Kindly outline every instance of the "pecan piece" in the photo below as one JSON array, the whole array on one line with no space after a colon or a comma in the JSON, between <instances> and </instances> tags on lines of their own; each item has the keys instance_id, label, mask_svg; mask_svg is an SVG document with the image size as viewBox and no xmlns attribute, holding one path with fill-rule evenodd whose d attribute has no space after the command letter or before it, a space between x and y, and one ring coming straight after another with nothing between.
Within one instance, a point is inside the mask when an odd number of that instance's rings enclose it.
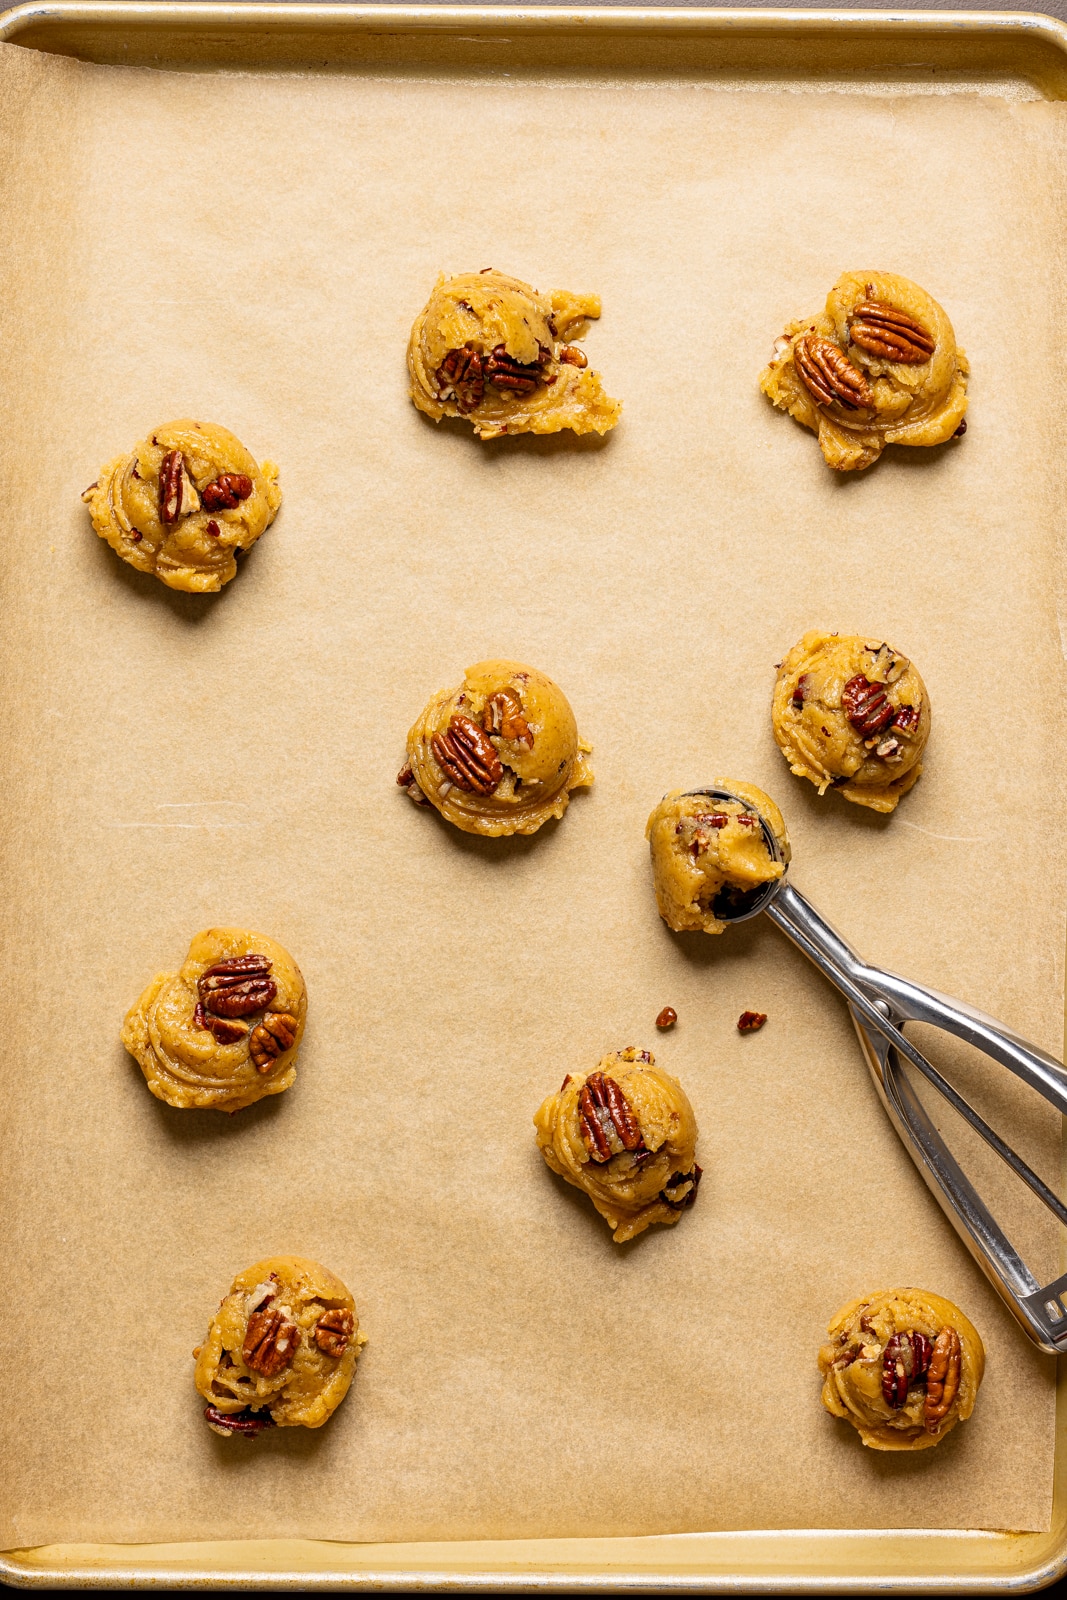
<instances>
[{"instance_id":1,"label":"pecan piece","mask_svg":"<svg viewBox=\"0 0 1067 1600\"><path fill-rule=\"evenodd\" d=\"M578 346L568 344L561 348L558 360L562 363L573 365L584 370L588 365L588 357Z\"/></svg>"},{"instance_id":2,"label":"pecan piece","mask_svg":"<svg viewBox=\"0 0 1067 1600\"><path fill-rule=\"evenodd\" d=\"M550 354L543 346L539 346L540 356L539 362L528 364L521 363L508 355L504 344L498 344L484 361L485 380L500 389L519 394L531 394L543 381L543 364Z\"/></svg>"},{"instance_id":3,"label":"pecan piece","mask_svg":"<svg viewBox=\"0 0 1067 1600\"><path fill-rule=\"evenodd\" d=\"M245 956L226 959L206 969L198 981L199 997L205 1011L219 1017L232 1018L245 1016L266 1007L277 993L277 985L269 975L272 965L271 961L261 955L251 953Z\"/></svg>"},{"instance_id":4,"label":"pecan piece","mask_svg":"<svg viewBox=\"0 0 1067 1600\"><path fill-rule=\"evenodd\" d=\"M349 1310L337 1308L326 1311L315 1326L313 1336L317 1347L331 1357L338 1358L343 1354L353 1334L354 1328L353 1314Z\"/></svg>"},{"instance_id":5,"label":"pecan piece","mask_svg":"<svg viewBox=\"0 0 1067 1600\"><path fill-rule=\"evenodd\" d=\"M881 683L871 682L862 674L857 674L846 683L842 692L842 707L849 722L866 739L882 733L894 719L895 709L887 698L884 687Z\"/></svg>"},{"instance_id":6,"label":"pecan piece","mask_svg":"<svg viewBox=\"0 0 1067 1600\"><path fill-rule=\"evenodd\" d=\"M929 360L937 343L922 324L886 302L867 298L854 306L848 334L852 343L870 353L898 363L917 364ZM872 288L868 284L868 297Z\"/></svg>"},{"instance_id":7,"label":"pecan piece","mask_svg":"<svg viewBox=\"0 0 1067 1600\"><path fill-rule=\"evenodd\" d=\"M252 495L254 486L251 478L244 474L225 473L206 485L201 496L203 507L210 511L216 511L235 508L238 504Z\"/></svg>"},{"instance_id":8,"label":"pecan piece","mask_svg":"<svg viewBox=\"0 0 1067 1600\"><path fill-rule=\"evenodd\" d=\"M657 1016L655 1020L656 1027L661 1030L666 1030L672 1027L677 1021L677 1012L673 1007L665 1006Z\"/></svg>"},{"instance_id":9,"label":"pecan piece","mask_svg":"<svg viewBox=\"0 0 1067 1600\"><path fill-rule=\"evenodd\" d=\"M927 1388L924 1409L924 1424L926 1433L937 1434L946 1415L956 1397L960 1385L962 1356L961 1341L954 1327L945 1327L940 1331L934 1344L927 1374Z\"/></svg>"},{"instance_id":10,"label":"pecan piece","mask_svg":"<svg viewBox=\"0 0 1067 1600\"><path fill-rule=\"evenodd\" d=\"M499 735L503 738L533 748L534 737L525 718L521 701L513 690L506 689L495 692L487 701L483 710L482 727L487 733Z\"/></svg>"},{"instance_id":11,"label":"pecan piece","mask_svg":"<svg viewBox=\"0 0 1067 1600\"><path fill-rule=\"evenodd\" d=\"M925 1376L930 1365L933 1348L929 1339L915 1331L893 1334L884 1348L881 1380L883 1397L891 1409L901 1409L906 1402L909 1388Z\"/></svg>"},{"instance_id":12,"label":"pecan piece","mask_svg":"<svg viewBox=\"0 0 1067 1600\"><path fill-rule=\"evenodd\" d=\"M913 705L904 705L897 710L891 726L895 732L910 738L914 737L918 729L920 718L920 707Z\"/></svg>"},{"instance_id":13,"label":"pecan piece","mask_svg":"<svg viewBox=\"0 0 1067 1600\"><path fill-rule=\"evenodd\" d=\"M164 524L173 524L182 516L188 516L199 510L201 502L191 478L188 473L182 453L178 450L171 450L164 455L159 472L159 519Z\"/></svg>"},{"instance_id":14,"label":"pecan piece","mask_svg":"<svg viewBox=\"0 0 1067 1600\"><path fill-rule=\"evenodd\" d=\"M791 697L792 705L796 708L802 707L806 700L811 677L810 673L803 673L798 678L794 686Z\"/></svg>"},{"instance_id":15,"label":"pecan piece","mask_svg":"<svg viewBox=\"0 0 1067 1600\"><path fill-rule=\"evenodd\" d=\"M256 1437L266 1428L276 1426L269 1411L257 1412L246 1410L230 1415L222 1413L214 1406L208 1405L204 1411L204 1417L212 1430L224 1437L239 1436L251 1439Z\"/></svg>"},{"instance_id":16,"label":"pecan piece","mask_svg":"<svg viewBox=\"0 0 1067 1600\"><path fill-rule=\"evenodd\" d=\"M449 351L435 373L440 399L455 397L460 412L466 413L476 408L484 397L485 382L483 358L481 352L469 345Z\"/></svg>"},{"instance_id":17,"label":"pecan piece","mask_svg":"<svg viewBox=\"0 0 1067 1600\"><path fill-rule=\"evenodd\" d=\"M828 405L836 401L849 410L872 407L873 398L865 376L832 341L809 333L796 340L793 347L794 364L799 377L819 405Z\"/></svg>"},{"instance_id":18,"label":"pecan piece","mask_svg":"<svg viewBox=\"0 0 1067 1600\"><path fill-rule=\"evenodd\" d=\"M767 1014L746 1010L740 1016L737 1023L738 1032L745 1033L757 1031L764 1026L767 1020Z\"/></svg>"},{"instance_id":19,"label":"pecan piece","mask_svg":"<svg viewBox=\"0 0 1067 1600\"><path fill-rule=\"evenodd\" d=\"M249 1318L242 1350L242 1357L249 1368L267 1378L273 1378L291 1363L301 1340L299 1328L283 1311L269 1304L263 1309L254 1311Z\"/></svg>"},{"instance_id":20,"label":"pecan piece","mask_svg":"<svg viewBox=\"0 0 1067 1600\"><path fill-rule=\"evenodd\" d=\"M234 1043L248 1032L248 1026L243 1022L207 1015L202 1002L198 1000L194 1009L194 1025L198 1028L210 1031L220 1044Z\"/></svg>"},{"instance_id":21,"label":"pecan piece","mask_svg":"<svg viewBox=\"0 0 1067 1600\"><path fill-rule=\"evenodd\" d=\"M693 1169L687 1174L677 1173L672 1175L658 1197L673 1210L679 1210L694 1205L702 1173L701 1166L694 1164Z\"/></svg>"},{"instance_id":22,"label":"pecan piece","mask_svg":"<svg viewBox=\"0 0 1067 1600\"><path fill-rule=\"evenodd\" d=\"M622 1090L615 1080L598 1070L587 1078L579 1096L579 1121L582 1137L593 1161L602 1164L621 1151L643 1152L645 1148L640 1127Z\"/></svg>"},{"instance_id":23,"label":"pecan piece","mask_svg":"<svg viewBox=\"0 0 1067 1600\"><path fill-rule=\"evenodd\" d=\"M297 1021L290 1013L268 1011L260 1024L253 1030L249 1043L250 1056L259 1073L264 1074L270 1071L281 1054L292 1047L296 1037Z\"/></svg>"},{"instance_id":24,"label":"pecan piece","mask_svg":"<svg viewBox=\"0 0 1067 1600\"><path fill-rule=\"evenodd\" d=\"M459 714L453 716L445 733L434 734L431 741L431 749L438 764L456 786L467 792L474 792L487 796L493 793L503 778L503 768L499 757L487 734L469 717Z\"/></svg>"}]
</instances>

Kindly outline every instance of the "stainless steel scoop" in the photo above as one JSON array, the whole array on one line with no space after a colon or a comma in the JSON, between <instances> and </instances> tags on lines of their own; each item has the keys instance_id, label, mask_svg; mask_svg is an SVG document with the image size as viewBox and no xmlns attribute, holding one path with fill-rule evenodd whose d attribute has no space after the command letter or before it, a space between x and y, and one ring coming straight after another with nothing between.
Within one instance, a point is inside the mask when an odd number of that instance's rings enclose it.
<instances>
[{"instance_id":1,"label":"stainless steel scoop","mask_svg":"<svg viewBox=\"0 0 1067 1600\"><path fill-rule=\"evenodd\" d=\"M925 1078L996 1152L1062 1224L1067 1225L1067 1206L956 1090L902 1032L904 1024L915 1021L939 1027L978 1048L1036 1090L1061 1114L1067 1115L1067 1070L1061 1063L978 1010L903 978L865 963L784 877L731 900L720 897L714 904L715 916L733 924L765 913L845 997L878 1093L891 1121L955 1230L1032 1340L1047 1352L1067 1353L1067 1273L1042 1286L1005 1235L957 1163L918 1098L904 1063ZM687 792L694 796L738 803L751 815L757 810L746 798L717 787ZM763 835L774 860L785 864L779 843L768 823L760 816Z\"/></svg>"}]
</instances>

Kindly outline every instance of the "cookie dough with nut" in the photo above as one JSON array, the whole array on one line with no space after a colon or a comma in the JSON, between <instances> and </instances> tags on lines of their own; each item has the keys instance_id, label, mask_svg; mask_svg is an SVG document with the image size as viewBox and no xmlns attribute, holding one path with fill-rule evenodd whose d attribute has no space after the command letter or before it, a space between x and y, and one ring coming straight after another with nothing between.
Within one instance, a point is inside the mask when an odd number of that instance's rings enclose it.
<instances>
[{"instance_id":1,"label":"cookie dough with nut","mask_svg":"<svg viewBox=\"0 0 1067 1600\"><path fill-rule=\"evenodd\" d=\"M255 1437L269 1426L320 1428L338 1407L348 1391L365 1337L360 1331L353 1298L341 1280L320 1264L300 1257L282 1255L263 1260L238 1275L213 1318L203 1345L196 1351L195 1387L208 1403L204 1415L213 1431L223 1436Z\"/></svg>"},{"instance_id":2,"label":"cookie dough with nut","mask_svg":"<svg viewBox=\"0 0 1067 1600\"><path fill-rule=\"evenodd\" d=\"M437 422L444 416L466 418L482 440L523 432L546 434L568 429L580 434L594 431L602 435L619 422L621 403L608 397L577 341L602 311L599 296L556 291L544 296L525 282L491 270L440 278L412 329L408 350L411 397L416 407Z\"/></svg>"},{"instance_id":3,"label":"cookie dough with nut","mask_svg":"<svg viewBox=\"0 0 1067 1600\"><path fill-rule=\"evenodd\" d=\"M705 795L674 791L666 795L650 815L645 831L650 847L656 900L661 917L674 932L697 931L720 935L730 923L724 917L739 915L753 892L782 877L786 866L772 858L759 819L767 822L780 848L785 864L790 860L790 847L782 815L774 801L756 786L729 779L716 779L711 787L737 794L739 801L722 802Z\"/></svg>"},{"instance_id":4,"label":"cookie dough with nut","mask_svg":"<svg viewBox=\"0 0 1067 1600\"><path fill-rule=\"evenodd\" d=\"M489 836L536 832L549 818L562 818L573 790L594 782L586 757L592 748L579 737L574 715L562 690L545 674L512 660L490 659L468 668L461 686L436 692L407 736L407 763L396 780L416 803L431 803L445 818L464 831Z\"/></svg>"},{"instance_id":5,"label":"cookie dough with nut","mask_svg":"<svg viewBox=\"0 0 1067 1600\"><path fill-rule=\"evenodd\" d=\"M639 1235L654 1223L673 1225L695 1201L702 1171L694 1158L698 1131L694 1111L678 1080L657 1066L651 1053L633 1047L606 1055L592 1074L565 1077L559 1092L546 1099L534 1117L538 1147L550 1169L587 1194L620 1243Z\"/></svg>"},{"instance_id":6,"label":"cookie dough with nut","mask_svg":"<svg viewBox=\"0 0 1067 1600\"><path fill-rule=\"evenodd\" d=\"M944 308L921 287L898 274L868 271L844 273L829 293L823 314L789 322L775 345L774 357L759 377L761 390L779 407L816 433L827 465L839 471L862 470L877 460L886 445L934 446L964 432L969 367Z\"/></svg>"},{"instance_id":7,"label":"cookie dough with nut","mask_svg":"<svg viewBox=\"0 0 1067 1600\"><path fill-rule=\"evenodd\" d=\"M793 772L816 785L821 795L831 785L848 801L885 813L892 812L922 774L922 755L930 732L931 714L929 697L922 679L908 659L882 640L811 630L789 651L779 667L772 702L773 733Z\"/></svg>"},{"instance_id":8,"label":"cookie dough with nut","mask_svg":"<svg viewBox=\"0 0 1067 1600\"><path fill-rule=\"evenodd\" d=\"M180 971L157 974L127 1015L122 1030L122 1043L138 1062L151 1092L170 1106L234 1111L289 1088L296 1076L296 1059L305 1024L307 1002L304 981L296 964L285 949L267 936L235 928L213 928L195 936Z\"/></svg>"},{"instance_id":9,"label":"cookie dough with nut","mask_svg":"<svg viewBox=\"0 0 1067 1600\"><path fill-rule=\"evenodd\" d=\"M976 1329L956 1305L936 1294L910 1287L885 1291L851 1300L828 1325L829 1342L819 1350L818 1363L823 1379L822 1402L831 1414L852 1424L866 1446L882 1451L932 1448L973 1411L985 1364L984 1346Z\"/></svg>"},{"instance_id":10,"label":"cookie dough with nut","mask_svg":"<svg viewBox=\"0 0 1067 1600\"><path fill-rule=\"evenodd\" d=\"M224 427L183 419L161 427L131 451L108 462L82 498L88 503L94 529L124 561L175 589L190 592L215 592L236 575L236 552L247 552L273 521L281 501L277 467L268 460L259 465L241 442Z\"/></svg>"}]
</instances>

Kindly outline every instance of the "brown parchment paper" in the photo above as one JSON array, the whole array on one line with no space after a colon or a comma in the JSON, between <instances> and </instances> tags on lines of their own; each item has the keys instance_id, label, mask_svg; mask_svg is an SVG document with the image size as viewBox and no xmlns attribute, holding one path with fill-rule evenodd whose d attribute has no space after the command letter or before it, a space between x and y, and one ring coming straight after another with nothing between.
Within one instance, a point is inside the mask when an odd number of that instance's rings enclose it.
<instances>
[{"instance_id":1,"label":"brown parchment paper","mask_svg":"<svg viewBox=\"0 0 1067 1600\"><path fill-rule=\"evenodd\" d=\"M0 47L2 291L3 803L2 1542L284 1536L379 1540L643 1533L741 1527L1048 1527L1054 1437L1052 1364L1030 1349L949 1230L882 1115L842 1005L769 924L716 939L670 936L655 915L642 828L664 790L733 774L772 790L793 832L796 880L865 954L985 1007L1054 1052L1062 1047L1064 666L1057 623L1061 508L1063 107L980 98L723 93L704 83L177 75L91 66ZM755 379L785 318L817 309L840 270L869 264L910 274L943 300L974 365L969 434L959 447L892 455L863 477L834 478L811 438L761 399ZM588 348L626 412L609 440L476 443L461 426L432 427L406 401L404 340L437 272L490 266L604 298ZM196 929L240 922L284 941L306 973L312 1009L294 1090L234 1118L162 1108L117 1042L122 1015L154 971L179 964ZM597 785L537 838L476 842L412 807L394 787L406 730L429 694L495 652L530 660L559 679L594 750ZM104 461L163 420L190 414L221 422L282 466L279 520L220 597L181 597L125 568L93 534L78 494ZM319 1257L352 1286L369 1340L351 1395L326 1429L224 1443L203 1426L190 1355L235 1271L277 1250ZM774 662L811 625L881 634L915 658L935 703L926 774L892 819L878 819L791 778L768 730ZM530 1117L562 1077L629 1043L649 1047L684 1083L699 1116L704 1183L694 1212L626 1248L540 1163ZM961 1303L986 1339L989 1371L974 1420L918 1458L876 1456L821 1410L815 1356L829 1316L854 1293L895 1284L924 1284ZM942 1052L966 1090L1055 1182L1058 1120L1003 1075ZM1056 1237L1003 1175L976 1161L996 1210L1040 1272L1058 1271ZM746 1007L770 1013L757 1037L735 1033ZM668 1003L681 1021L660 1039L652 1019Z\"/></svg>"}]
</instances>

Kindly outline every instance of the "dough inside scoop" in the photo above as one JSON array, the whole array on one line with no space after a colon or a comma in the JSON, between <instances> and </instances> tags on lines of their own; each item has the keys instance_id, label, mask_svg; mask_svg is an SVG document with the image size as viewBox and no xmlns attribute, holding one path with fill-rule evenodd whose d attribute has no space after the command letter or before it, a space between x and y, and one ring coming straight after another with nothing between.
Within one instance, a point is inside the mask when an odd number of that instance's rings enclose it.
<instances>
[{"instance_id":1,"label":"dough inside scoop","mask_svg":"<svg viewBox=\"0 0 1067 1600\"><path fill-rule=\"evenodd\" d=\"M927 447L943 443L964 430L969 367L944 308L917 284L897 274L871 271L844 273L828 295L824 313L789 322L775 345L773 358L760 375L760 387L773 403L817 434L826 463L837 471L863 470L877 460L887 443Z\"/></svg>"},{"instance_id":2,"label":"dough inside scoop","mask_svg":"<svg viewBox=\"0 0 1067 1600\"><path fill-rule=\"evenodd\" d=\"M491 659L468 668L460 687L435 693L407 736L407 764L396 781L416 803L431 803L446 819L464 831L490 836L535 832L550 818L562 818L573 790L593 783L593 774L586 759L591 747L580 738L572 709L559 686L543 672L511 660Z\"/></svg>"},{"instance_id":3,"label":"dough inside scoop","mask_svg":"<svg viewBox=\"0 0 1067 1600\"><path fill-rule=\"evenodd\" d=\"M262 1260L238 1275L211 1322L204 1342L195 1353L197 1390L206 1401L205 1418L212 1430L224 1436L255 1437L269 1426L318 1428L328 1420L348 1391L365 1337L361 1332L353 1298L342 1281L319 1263L296 1256L278 1256Z\"/></svg>"},{"instance_id":4,"label":"dough inside scoop","mask_svg":"<svg viewBox=\"0 0 1067 1600\"><path fill-rule=\"evenodd\" d=\"M647 826L656 898L660 915L672 930L721 934L730 924L726 917L742 912L756 890L782 876L786 867L773 859L758 819L765 819L779 845L785 864L789 859L789 844L782 815L773 801L755 786L730 779L718 779L710 786L739 796L739 801L723 802L677 790L667 794L651 814Z\"/></svg>"},{"instance_id":5,"label":"dough inside scoop","mask_svg":"<svg viewBox=\"0 0 1067 1600\"><path fill-rule=\"evenodd\" d=\"M906 1288L882 1291L850 1301L831 1319L828 1342L819 1350L818 1363L823 1379L822 1402L831 1414L851 1423L868 1447L880 1450L917 1450L933 1447L972 1413L984 1371L985 1355L981 1338L965 1314L950 1301L928 1291Z\"/></svg>"},{"instance_id":6,"label":"dough inside scoop","mask_svg":"<svg viewBox=\"0 0 1067 1600\"><path fill-rule=\"evenodd\" d=\"M576 341L586 334L589 321L600 317L600 297L557 291L545 296L522 281L491 270L439 278L429 301L415 321L407 348L412 400L417 408L438 422L444 416L467 418L482 440L523 432L545 434L564 430L604 434L618 424L621 403L609 398Z\"/></svg>"},{"instance_id":7,"label":"dough inside scoop","mask_svg":"<svg viewBox=\"0 0 1067 1600\"><path fill-rule=\"evenodd\" d=\"M695 1201L702 1171L694 1158L698 1132L694 1111L678 1080L656 1066L652 1053L632 1047L605 1056L594 1073L566 1077L558 1093L548 1097L535 1115L536 1140L547 1165L569 1183L585 1192L613 1231L614 1241L624 1243L655 1223L673 1226Z\"/></svg>"}]
</instances>

